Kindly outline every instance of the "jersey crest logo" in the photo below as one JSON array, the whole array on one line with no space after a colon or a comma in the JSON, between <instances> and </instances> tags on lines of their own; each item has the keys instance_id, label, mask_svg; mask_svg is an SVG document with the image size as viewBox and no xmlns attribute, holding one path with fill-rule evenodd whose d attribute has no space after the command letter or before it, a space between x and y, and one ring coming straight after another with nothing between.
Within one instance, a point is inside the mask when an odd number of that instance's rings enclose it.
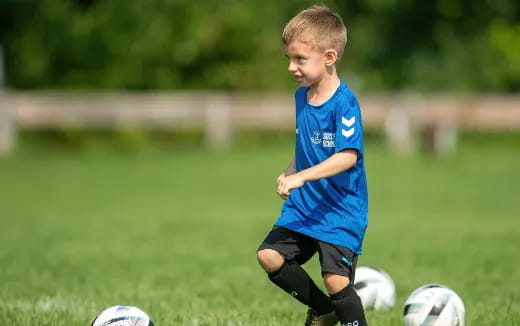
<instances>
[{"instance_id":1,"label":"jersey crest logo","mask_svg":"<svg viewBox=\"0 0 520 326\"><path fill-rule=\"evenodd\" d=\"M311 138L312 143L316 144L316 145L321 143L321 135L319 131L313 131L313 134Z\"/></svg>"}]
</instances>

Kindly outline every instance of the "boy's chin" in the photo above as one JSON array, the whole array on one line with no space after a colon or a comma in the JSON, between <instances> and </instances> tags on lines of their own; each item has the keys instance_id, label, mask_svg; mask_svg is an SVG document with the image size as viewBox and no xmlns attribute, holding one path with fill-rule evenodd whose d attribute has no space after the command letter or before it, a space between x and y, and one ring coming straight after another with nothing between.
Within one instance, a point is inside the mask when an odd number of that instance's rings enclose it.
<instances>
[{"instance_id":1,"label":"boy's chin","mask_svg":"<svg viewBox=\"0 0 520 326\"><path fill-rule=\"evenodd\" d=\"M313 79L311 81L309 78L303 77L301 78L295 78L295 80L300 86L305 87L311 87L314 85L319 83L320 82Z\"/></svg>"},{"instance_id":2,"label":"boy's chin","mask_svg":"<svg viewBox=\"0 0 520 326\"><path fill-rule=\"evenodd\" d=\"M308 87L312 85L312 83L310 83L307 79L303 78L299 79L298 77L296 80L296 81L299 85L304 87Z\"/></svg>"},{"instance_id":3,"label":"boy's chin","mask_svg":"<svg viewBox=\"0 0 520 326\"><path fill-rule=\"evenodd\" d=\"M301 81L303 82L298 82L299 85L303 87L312 87L312 86L317 84L318 83L314 83L307 81Z\"/></svg>"}]
</instances>

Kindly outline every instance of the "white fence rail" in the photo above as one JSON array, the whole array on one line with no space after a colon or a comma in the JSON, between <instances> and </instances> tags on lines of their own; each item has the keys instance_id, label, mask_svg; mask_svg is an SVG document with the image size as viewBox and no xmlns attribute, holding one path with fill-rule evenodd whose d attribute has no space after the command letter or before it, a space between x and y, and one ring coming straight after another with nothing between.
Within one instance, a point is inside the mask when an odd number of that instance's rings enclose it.
<instances>
[{"instance_id":1,"label":"white fence rail","mask_svg":"<svg viewBox=\"0 0 520 326\"><path fill-rule=\"evenodd\" d=\"M0 153L8 153L16 143L16 130L21 129L54 128L114 128L120 126L142 126L146 128L180 128L188 126L204 127L207 145L214 148L224 148L232 144L235 128L261 128L287 130L294 129L294 107L292 94L243 94L202 92L170 93L79 93L23 92L6 91L0 94ZM482 96L470 98L459 98L444 96L408 96L391 95L359 97L365 128L386 130L390 146L401 152L413 150L416 131L423 128L432 131L433 150L440 152L450 150L455 145L456 129L495 130L520 129L520 96Z\"/></svg>"}]
</instances>

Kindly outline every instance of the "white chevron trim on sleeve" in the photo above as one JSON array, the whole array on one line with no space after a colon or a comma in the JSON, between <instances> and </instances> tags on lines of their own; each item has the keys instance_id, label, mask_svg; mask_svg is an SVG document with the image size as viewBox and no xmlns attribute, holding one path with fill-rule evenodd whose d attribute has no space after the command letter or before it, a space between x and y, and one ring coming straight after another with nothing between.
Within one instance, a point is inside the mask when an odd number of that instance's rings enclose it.
<instances>
[{"instance_id":1,"label":"white chevron trim on sleeve","mask_svg":"<svg viewBox=\"0 0 520 326\"><path fill-rule=\"evenodd\" d=\"M355 116L351 117L353 118L347 119L344 117L342 117L342 123L346 126L350 128L356 121L356 120Z\"/></svg>"},{"instance_id":2,"label":"white chevron trim on sleeve","mask_svg":"<svg viewBox=\"0 0 520 326\"><path fill-rule=\"evenodd\" d=\"M352 128L347 130L343 129L342 130L342 135L346 137L347 138L351 137L354 134L355 128Z\"/></svg>"}]
</instances>

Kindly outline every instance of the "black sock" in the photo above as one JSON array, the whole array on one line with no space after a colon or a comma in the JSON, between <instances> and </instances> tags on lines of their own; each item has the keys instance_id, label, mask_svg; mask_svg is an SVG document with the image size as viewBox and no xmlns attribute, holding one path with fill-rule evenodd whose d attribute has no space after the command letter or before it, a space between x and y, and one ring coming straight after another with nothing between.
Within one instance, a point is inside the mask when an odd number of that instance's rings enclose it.
<instances>
[{"instance_id":1,"label":"black sock","mask_svg":"<svg viewBox=\"0 0 520 326\"><path fill-rule=\"evenodd\" d=\"M367 324L363 308L361 301L359 297L355 291L353 286L354 285L350 284L342 290L335 294L331 295L331 300L339 319L342 326L367 326Z\"/></svg>"},{"instance_id":2,"label":"black sock","mask_svg":"<svg viewBox=\"0 0 520 326\"><path fill-rule=\"evenodd\" d=\"M272 273L268 273L269 278L272 282L298 300L304 304L315 310L318 315L322 315L330 312L334 310L334 307L331 302L329 297L322 291L317 286L301 266L294 262L290 261L286 261L278 271Z\"/></svg>"}]
</instances>

